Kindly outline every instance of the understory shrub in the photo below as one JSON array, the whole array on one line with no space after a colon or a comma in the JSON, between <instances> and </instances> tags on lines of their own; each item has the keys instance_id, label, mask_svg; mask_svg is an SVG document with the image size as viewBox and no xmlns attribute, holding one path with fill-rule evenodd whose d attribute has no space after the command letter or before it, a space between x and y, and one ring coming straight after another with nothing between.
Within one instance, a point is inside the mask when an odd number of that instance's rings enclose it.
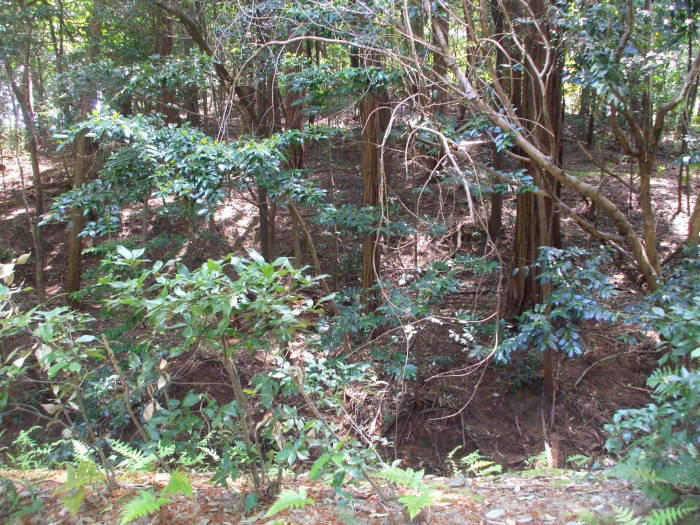
<instances>
[{"instance_id":1,"label":"understory shrub","mask_svg":"<svg viewBox=\"0 0 700 525\"><path fill-rule=\"evenodd\" d=\"M608 449L623 455L615 469L619 474L631 480L663 503L668 504L685 497L700 495L700 371L697 366L700 355L700 262L695 251L667 276L663 285L634 311L632 318L640 323L643 328L655 331L659 337L658 349L660 353L659 366L648 379L648 385L652 392L652 403L638 409L619 410L613 417L613 423L605 427L611 436L606 443Z\"/></svg>"},{"instance_id":2,"label":"understory shrub","mask_svg":"<svg viewBox=\"0 0 700 525\"><path fill-rule=\"evenodd\" d=\"M314 301L306 291L316 286L317 278L310 278L284 258L269 263L253 251L248 258L229 256L220 260L210 260L192 271L177 260L149 262L143 250L118 247L109 264L114 270L98 281L103 317L98 325L92 316L63 307L20 314L12 309L11 298L22 291L3 287L2 336L24 333L32 342L6 356L0 368L1 393L0 416L5 419L28 411L61 430L63 441L56 441L75 458L71 472L87 472L85 465L97 465L105 474L84 476L89 485L96 480L111 483L114 468L137 470L157 468L191 468L205 464L215 467L214 481L223 484L242 475L250 477L256 493L249 502L253 506L261 494L277 492L282 474L288 468L329 454L332 461L317 466L318 472L331 472L338 489L346 480L358 478L377 457L374 447L338 432L339 427L325 418L342 414L342 388L364 376L368 366L348 363L325 354L311 323L328 297ZM194 360L212 360L226 375L232 398L229 402L218 401L206 393L180 388L178 370ZM78 476L69 489L73 509L79 508L86 491ZM33 389L20 388L29 373L42 379ZM25 454L19 458L29 466L47 455ZM128 429L132 434L128 444L113 438ZM153 494L150 498L143 510L165 501ZM294 354L295 346L304 343L304 354Z\"/></svg>"}]
</instances>

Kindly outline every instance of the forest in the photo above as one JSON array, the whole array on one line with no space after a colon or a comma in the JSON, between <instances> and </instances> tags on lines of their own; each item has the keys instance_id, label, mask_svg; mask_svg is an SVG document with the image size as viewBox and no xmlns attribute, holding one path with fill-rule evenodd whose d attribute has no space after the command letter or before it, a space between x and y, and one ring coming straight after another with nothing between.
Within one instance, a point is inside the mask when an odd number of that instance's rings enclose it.
<instances>
[{"instance_id":1,"label":"forest","mask_svg":"<svg viewBox=\"0 0 700 525\"><path fill-rule=\"evenodd\" d=\"M685 0L0 0L0 522L34 524L366 523L583 524L691 524L700 519L700 140L700 1Z\"/></svg>"}]
</instances>

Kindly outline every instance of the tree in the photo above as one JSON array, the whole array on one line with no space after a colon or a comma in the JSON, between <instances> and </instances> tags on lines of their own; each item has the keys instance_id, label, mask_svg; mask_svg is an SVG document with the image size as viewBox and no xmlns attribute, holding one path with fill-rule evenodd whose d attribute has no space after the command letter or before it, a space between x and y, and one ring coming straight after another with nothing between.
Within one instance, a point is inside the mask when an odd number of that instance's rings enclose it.
<instances>
[{"instance_id":1,"label":"tree","mask_svg":"<svg viewBox=\"0 0 700 525\"><path fill-rule=\"evenodd\" d=\"M82 250L82 239L81 234L84 227L84 214L86 210L74 208L71 214L67 245L67 258L65 287L70 305L75 303L71 297L71 293L80 291ZM85 132L81 132L74 142L74 161L72 182L73 188L77 188L87 181L93 169L94 157L96 149L92 139ZM96 62L98 55L101 36L101 6L96 2L92 7L87 38L86 60L88 64ZM97 99L97 86L91 85L84 85L81 90L79 105L82 119L86 119L94 108Z\"/></svg>"},{"instance_id":2,"label":"tree","mask_svg":"<svg viewBox=\"0 0 700 525\"><path fill-rule=\"evenodd\" d=\"M44 196L39 159L39 134L34 106L34 90L32 64L36 50L34 38L38 28L38 20L41 15L41 9L35 7L22 12L22 17L17 17L14 4L10 3L3 6L1 27L5 30L0 34L6 77L21 112L26 138L26 147L30 157L35 205L35 217L30 220L35 254L35 277L37 297L41 303L46 299L44 276L44 243L42 233L37 224L44 211Z\"/></svg>"}]
</instances>

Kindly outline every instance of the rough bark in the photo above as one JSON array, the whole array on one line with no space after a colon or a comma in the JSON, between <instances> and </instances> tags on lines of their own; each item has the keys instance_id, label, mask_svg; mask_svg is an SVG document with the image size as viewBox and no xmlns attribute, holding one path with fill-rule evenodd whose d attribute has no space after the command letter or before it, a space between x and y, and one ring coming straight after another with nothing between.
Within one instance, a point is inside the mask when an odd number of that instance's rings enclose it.
<instances>
[{"instance_id":1,"label":"rough bark","mask_svg":"<svg viewBox=\"0 0 700 525\"><path fill-rule=\"evenodd\" d=\"M380 204L381 180L380 160L381 150L382 121L380 113L380 94L374 90L370 90L360 102L359 107L360 122L362 127L361 140L361 167L363 186L362 205L375 207ZM380 252L377 233L372 233L364 237L362 243L362 256L361 285L365 291L364 298L366 306L371 309L378 301L367 290L373 286L376 282L380 264ZM365 57L365 66L376 66L380 63L373 55Z\"/></svg>"}]
</instances>

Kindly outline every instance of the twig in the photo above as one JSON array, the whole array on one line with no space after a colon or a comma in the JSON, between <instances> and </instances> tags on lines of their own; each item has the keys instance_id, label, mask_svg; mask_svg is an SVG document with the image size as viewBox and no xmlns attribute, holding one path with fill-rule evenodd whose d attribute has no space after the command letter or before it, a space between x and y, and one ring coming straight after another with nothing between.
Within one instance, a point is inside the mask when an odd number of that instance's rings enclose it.
<instances>
[{"instance_id":1,"label":"twig","mask_svg":"<svg viewBox=\"0 0 700 525\"><path fill-rule=\"evenodd\" d=\"M642 354L651 353L657 353L656 349L651 351L625 352L623 352L605 357L595 362L585 369L574 383L574 388L578 387L579 384L589 371L596 366L601 363L608 360L618 357L626 355Z\"/></svg>"},{"instance_id":2,"label":"twig","mask_svg":"<svg viewBox=\"0 0 700 525\"><path fill-rule=\"evenodd\" d=\"M146 442L150 440L143 426L136 415L131 405L131 392L128 381L117 360L104 334L102 334L101 338L108 355L109 360L119 377L123 387L123 399L125 407L129 414L137 430L142 438ZM162 458L156 450L154 454L160 466L167 472L171 472L170 467L164 462Z\"/></svg>"}]
</instances>

